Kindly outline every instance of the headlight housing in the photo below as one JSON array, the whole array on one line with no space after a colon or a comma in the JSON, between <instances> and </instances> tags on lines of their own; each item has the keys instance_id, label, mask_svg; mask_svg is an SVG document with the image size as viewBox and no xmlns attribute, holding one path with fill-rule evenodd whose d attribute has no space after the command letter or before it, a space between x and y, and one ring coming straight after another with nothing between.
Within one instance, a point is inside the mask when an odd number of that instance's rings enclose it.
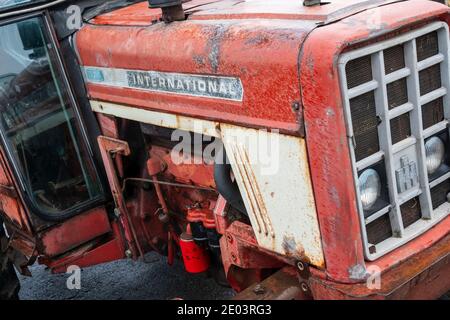
<instances>
[{"instance_id":1,"label":"headlight housing","mask_svg":"<svg viewBox=\"0 0 450 320\"><path fill-rule=\"evenodd\" d=\"M429 176L430 175L434 174L441 166L444 162L445 154L445 146L442 140L436 136L427 140L425 144L426 158L426 165Z\"/></svg>"},{"instance_id":2,"label":"headlight housing","mask_svg":"<svg viewBox=\"0 0 450 320\"><path fill-rule=\"evenodd\" d=\"M381 194L381 180L379 174L373 169L368 169L363 171L359 177L359 183L360 199L364 210L368 210L374 206Z\"/></svg>"}]
</instances>

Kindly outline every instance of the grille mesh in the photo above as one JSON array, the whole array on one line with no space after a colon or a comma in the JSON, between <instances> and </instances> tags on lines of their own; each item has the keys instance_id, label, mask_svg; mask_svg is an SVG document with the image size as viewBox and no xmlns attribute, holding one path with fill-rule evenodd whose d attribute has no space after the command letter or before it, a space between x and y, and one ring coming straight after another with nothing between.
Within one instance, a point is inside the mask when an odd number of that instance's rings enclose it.
<instances>
[{"instance_id":1,"label":"grille mesh","mask_svg":"<svg viewBox=\"0 0 450 320\"><path fill-rule=\"evenodd\" d=\"M384 51L385 71L386 74L389 74L393 72L401 69L405 67L404 49L403 45L398 45Z\"/></svg>"},{"instance_id":2,"label":"grille mesh","mask_svg":"<svg viewBox=\"0 0 450 320\"><path fill-rule=\"evenodd\" d=\"M371 81L373 78L372 74L371 59L370 55L365 57L362 57L354 60L348 63L346 67L347 80L347 84L349 89L356 87L364 83Z\"/></svg>"},{"instance_id":3,"label":"grille mesh","mask_svg":"<svg viewBox=\"0 0 450 320\"><path fill-rule=\"evenodd\" d=\"M404 114L391 120L390 127L391 125L391 130L392 144L395 144L411 136L410 116L409 112Z\"/></svg>"},{"instance_id":4,"label":"grille mesh","mask_svg":"<svg viewBox=\"0 0 450 320\"><path fill-rule=\"evenodd\" d=\"M443 98L439 98L422 106L422 114L423 128L426 129L444 120L444 113Z\"/></svg>"},{"instance_id":5,"label":"grille mesh","mask_svg":"<svg viewBox=\"0 0 450 320\"><path fill-rule=\"evenodd\" d=\"M439 89L441 86L441 78L440 65L435 65L433 66L428 68L422 71L421 70L419 74L420 86L420 91L421 95L424 95L433 91L434 90Z\"/></svg>"},{"instance_id":6,"label":"grille mesh","mask_svg":"<svg viewBox=\"0 0 450 320\"><path fill-rule=\"evenodd\" d=\"M351 112L353 121L353 127L356 144L355 152L357 160L362 159L378 151L379 151L378 127L378 119L376 113L374 92L373 91L357 97L350 101Z\"/></svg>"},{"instance_id":7,"label":"grille mesh","mask_svg":"<svg viewBox=\"0 0 450 320\"><path fill-rule=\"evenodd\" d=\"M366 226L368 241L371 244L378 244L385 240L393 236L389 215L384 215Z\"/></svg>"},{"instance_id":8,"label":"grille mesh","mask_svg":"<svg viewBox=\"0 0 450 320\"><path fill-rule=\"evenodd\" d=\"M415 222L421 219L422 216L421 213L420 201L418 197L415 198L410 200L402 205L400 209L401 211L402 219L404 228L406 228L413 224Z\"/></svg>"},{"instance_id":9,"label":"grille mesh","mask_svg":"<svg viewBox=\"0 0 450 320\"><path fill-rule=\"evenodd\" d=\"M408 98L407 83L406 78L405 78L398 80L391 83L387 85L388 105L390 110L391 109L400 106L408 102Z\"/></svg>"},{"instance_id":10,"label":"grille mesh","mask_svg":"<svg viewBox=\"0 0 450 320\"><path fill-rule=\"evenodd\" d=\"M441 205L447 202L447 195L450 191L450 180L448 180L444 182L431 189L431 193L433 208L434 209L438 208Z\"/></svg>"},{"instance_id":11,"label":"grille mesh","mask_svg":"<svg viewBox=\"0 0 450 320\"><path fill-rule=\"evenodd\" d=\"M427 34L416 39L416 41L417 53L418 61L422 61L433 56L438 54L439 53L439 49L438 36L437 32L433 32L428 34Z\"/></svg>"}]
</instances>

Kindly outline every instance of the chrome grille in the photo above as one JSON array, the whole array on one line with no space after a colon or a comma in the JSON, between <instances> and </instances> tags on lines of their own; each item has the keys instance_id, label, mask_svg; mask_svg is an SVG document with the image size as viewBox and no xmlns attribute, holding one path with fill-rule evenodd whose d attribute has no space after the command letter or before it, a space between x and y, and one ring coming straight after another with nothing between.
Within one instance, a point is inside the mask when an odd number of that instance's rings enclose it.
<instances>
[{"instance_id":1,"label":"chrome grille","mask_svg":"<svg viewBox=\"0 0 450 320\"><path fill-rule=\"evenodd\" d=\"M353 162L356 194L359 200L358 174L369 168L382 168L380 175L387 185L386 196L369 212L358 203L365 247L366 259L374 260L423 233L444 218L450 213L450 204L447 196L450 191L449 129L450 109L448 91L450 87L449 62L449 33L446 23L437 22L425 27L402 35L393 39L343 54L339 62L339 67L351 154ZM435 135L445 136L449 168L428 176L425 158L425 141Z\"/></svg>"}]
</instances>

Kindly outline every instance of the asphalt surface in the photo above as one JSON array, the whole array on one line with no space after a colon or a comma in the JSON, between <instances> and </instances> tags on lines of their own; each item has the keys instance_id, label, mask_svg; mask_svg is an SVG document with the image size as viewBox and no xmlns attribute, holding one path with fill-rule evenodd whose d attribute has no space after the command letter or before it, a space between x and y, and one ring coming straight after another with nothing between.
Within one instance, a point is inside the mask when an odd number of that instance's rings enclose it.
<instances>
[{"instance_id":1,"label":"asphalt surface","mask_svg":"<svg viewBox=\"0 0 450 320\"><path fill-rule=\"evenodd\" d=\"M30 267L33 277L26 277L20 276L21 284L21 290L19 295L21 300L64 300L68 299L77 300L125 300L132 299L145 300L149 299L166 300L181 298L182 299L209 299L213 300L230 299L234 294L231 289L219 286L213 279L203 275L190 275L185 272L180 261L171 267L167 265L166 259L152 253L145 257L153 262L147 264L141 261L124 260L86 268L81 270L81 289L68 290L66 282L71 274L63 274L53 275L43 266L37 265Z\"/></svg>"}]
</instances>

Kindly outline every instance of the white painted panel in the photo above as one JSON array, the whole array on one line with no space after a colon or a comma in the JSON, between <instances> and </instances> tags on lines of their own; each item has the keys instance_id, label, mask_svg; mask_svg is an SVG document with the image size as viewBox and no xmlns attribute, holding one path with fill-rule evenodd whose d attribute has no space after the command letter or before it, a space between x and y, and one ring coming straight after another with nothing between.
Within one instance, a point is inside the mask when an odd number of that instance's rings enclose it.
<instances>
[{"instance_id":1,"label":"white painted panel","mask_svg":"<svg viewBox=\"0 0 450 320\"><path fill-rule=\"evenodd\" d=\"M307 258L313 265L324 266L324 261L320 233L309 171L305 142L302 138L264 131L220 124L223 141L236 178L260 246L271 251L284 255L300 259ZM267 150L271 150L271 158L261 157L268 154ZM265 144L272 148L263 147Z\"/></svg>"}]
</instances>

